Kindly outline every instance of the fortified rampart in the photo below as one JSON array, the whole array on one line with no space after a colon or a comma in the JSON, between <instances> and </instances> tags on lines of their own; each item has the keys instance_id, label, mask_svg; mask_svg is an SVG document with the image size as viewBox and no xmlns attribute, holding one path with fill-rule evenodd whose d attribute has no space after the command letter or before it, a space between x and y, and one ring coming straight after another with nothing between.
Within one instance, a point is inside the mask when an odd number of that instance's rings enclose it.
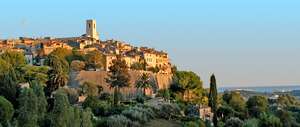
<instances>
[{"instance_id":1,"label":"fortified rampart","mask_svg":"<svg viewBox=\"0 0 300 127\"><path fill-rule=\"evenodd\" d=\"M151 72L139 71L135 71L131 70L129 71L130 79L130 87L125 88L121 90L122 93L130 97L131 96L135 96L138 91L135 87L135 83L139 80L140 76L144 73L148 73L150 77L150 80L156 85L154 89L154 91L156 91L160 89L168 89L170 85L172 82L172 75L170 74L155 74ZM85 82L89 82L94 83L103 87L103 91L106 92L112 93L114 91L113 90L106 81L106 80L108 76L108 72L104 71L81 71L79 72L71 72L70 75L70 79L69 83L71 86L69 87L77 87L81 84Z\"/></svg>"}]
</instances>

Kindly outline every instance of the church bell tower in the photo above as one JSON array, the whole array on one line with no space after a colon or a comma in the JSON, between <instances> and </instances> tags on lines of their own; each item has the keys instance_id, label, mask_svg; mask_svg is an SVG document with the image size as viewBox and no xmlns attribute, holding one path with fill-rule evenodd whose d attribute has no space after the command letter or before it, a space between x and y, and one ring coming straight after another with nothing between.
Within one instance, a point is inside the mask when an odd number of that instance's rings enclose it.
<instances>
[{"instance_id":1,"label":"church bell tower","mask_svg":"<svg viewBox=\"0 0 300 127\"><path fill-rule=\"evenodd\" d=\"M96 20L89 19L91 20L87 20L86 23L86 36L92 38L96 40L99 40L99 35L96 29Z\"/></svg>"}]
</instances>

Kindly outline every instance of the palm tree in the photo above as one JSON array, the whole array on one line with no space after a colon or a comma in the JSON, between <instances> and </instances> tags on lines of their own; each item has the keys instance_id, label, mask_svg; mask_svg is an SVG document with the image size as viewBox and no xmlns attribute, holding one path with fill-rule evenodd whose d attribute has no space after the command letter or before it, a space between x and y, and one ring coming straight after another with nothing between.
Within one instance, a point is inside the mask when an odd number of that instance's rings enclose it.
<instances>
[{"instance_id":1,"label":"palm tree","mask_svg":"<svg viewBox=\"0 0 300 127\"><path fill-rule=\"evenodd\" d=\"M66 85L67 85L67 83L69 78L67 73L62 71L58 71L52 70L49 73L49 81L47 82L47 86L46 88L48 97L50 95L51 95L52 92L56 90L60 87L62 87Z\"/></svg>"},{"instance_id":2,"label":"palm tree","mask_svg":"<svg viewBox=\"0 0 300 127\"><path fill-rule=\"evenodd\" d=\"M143 73L141 77L137 82L136 84L136 88L142 88L143 89L143 93L145 97L146 95L146 89L151 87L152 85L152 83L151 83L149 75L145 73Z\"/></svg>"}]
</instances>

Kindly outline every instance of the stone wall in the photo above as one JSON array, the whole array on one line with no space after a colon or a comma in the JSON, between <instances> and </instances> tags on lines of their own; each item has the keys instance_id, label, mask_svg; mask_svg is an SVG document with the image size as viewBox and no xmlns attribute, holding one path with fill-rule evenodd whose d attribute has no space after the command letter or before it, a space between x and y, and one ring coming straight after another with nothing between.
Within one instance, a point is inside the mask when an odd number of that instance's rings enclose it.
<instances>
[{"instance_id":1,"label":"stone wall","mask_svg":"<svg viewBox=\"0 0 300 127\"><path fill-rule=\"evenodd\" d=\"M112 93L113 91L113 89L109 87L109 84L105 82L108 75L108 72L104 71L81 71L79 72L71 72L70 75L69 87L79 87L79 85L85 82L90 82L94 83L103 87L103 91L106 92ZM135 88L135 84L136 82L140 77L143 73L148 73L153 83L155 83L157 88L160 89L168 89L172 81L172 75L168 74L153 74L152 72L136 71L129 71L130 79L130 87L122 89L121 92L126 95L130 97L136 95L137 92L141 92Z\"/></svg>"}]
</instances>

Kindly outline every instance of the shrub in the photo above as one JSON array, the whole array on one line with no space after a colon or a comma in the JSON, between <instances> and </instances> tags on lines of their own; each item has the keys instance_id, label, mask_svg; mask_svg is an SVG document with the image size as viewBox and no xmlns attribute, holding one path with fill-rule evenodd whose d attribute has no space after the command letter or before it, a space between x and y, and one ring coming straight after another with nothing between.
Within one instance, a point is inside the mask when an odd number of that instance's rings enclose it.
<instances>
[{"instance_id":1,"label":"shrub","mask_svg":"<svg viewBox=\"0 0 300 127\"><path fill-rule=\"evenodd\" d=\"M180 109L177 105L173 104L163 104L162 106L161 104L160 110L159 108L158 114L160 118L163 118L168 120L173 118L177 118L181 115L180 110Z\"/></svg>"},{"instance_id":2,"label":"shrub","mask_svg":"<svg viewBox=\"0 0 300 127\"><path fill-rule=\"evenodd\" d=\"M245 121L243 127L258 127L259 125L259 120L255 118L251 118L253 119L249 119Z\"/></svg>"},{"instance_id":3,"label":"shrub","mask_svg":"<svg viewBox=\"0 0 300 127\"><path fill-rule=\"evenodd\" d=\"M163 90L159 90L157 95L155 96L160 97L161 97L165 99L165 100L169 100L170 98L170 91L167 89L161 89Z\"/></svg>"},{"instance_id":4,"label":"shrub","mask_svg":"<svg viewBox=\"0 0 300 127\"><path fill-rule=\"evenodd\" d=\"M189 105L186 107L185 114L189 117L199 117L200 114L198 108L199 110L199 107L195 105Z\"/></svg>"},{"instance_id":5,"label":"shrub","mask_svg":"<svg viewBox=\"0 0 300 127\"><path fill-rule=\"evenodd\" d=\"M135 107L133 107L133 109L144 113L148 118L149 119L154 119L156 116L156 114L151 107L148 107L144 105L139 105Z\"/></svg>"},{"instance_id":6,"label":"shrub","mask_svg":"<svg viewBox=\"0 0 300 127\"><path fill-rule=\"evenodd\" d=\"M133 122L129 119L122 115L115 115L108 117L106 122L106 126L109 127L138 127L141 125L137 124L139 123Z\"/></svg>"},{"instance_id":7,"label":"shrub","mask_svg":"<svg viewBox=\"0 0 300 127\"><path fill-rule=\"evenodd\" d=\"M136 100L138 103L142 103L142 105L145 101L145 97L143 95L139 94L138 94L136 98Z\"/></svg>"},{"instance_id":8,"label":"shrub","mask_svg":"<svg viewBox=\"0 0 300 127\"><path fill-rule=\"evenodd\" d=\"M126 108L127 110L127 107L123 105L117 105L119 106L114 106L110 108L109 108L107 116L121 114Z\"/></svg>"},{"instance_id":9,"label":"shrub","mask_svg":"<svg viewBox=\"0 0 300 127\"><path fill-rule=\"evenodd\" d=\"M100 116L105 116L107 115L109 110L110 110L110 104L106 103L108 102L98 100L96 97L90 96L85 100L85 102L83 104L83 108L87 108L87 107L91 108L93 113L95 114L93 115Z\"/></svg>"},{"instance_id":10,"label":"shrub","mask_svg":"<svg viewBox=\"0 0 300 127\"><path fill-rule=\"evenodd\" d=\"M112 97L110 93L104 92L100 94L99 99L105 101L111 102L112 101Z\"/></svg>"},{"instance_id":11,"label":"shrub","mask_svg":"<svg viewBox=\"0 0 300 127\"><path fill-rule=\"evenodd\" d=\"M122 114L127 117L133 121L136 121L143 124L151 120L152 119L154 119L155 115L155 114L152 109L145 107L141 107L135 106L137 107L133 107L123 111Z\"/></svg>"},{"instance_id":12,"label":"shrub","mask_svg":"<svg viewBox=\"0 0 300 127\"><path fill-rule=\"evenodd\" d=\"M201 120L197 119L199 120L188 121L183 123L183 127L206 127L205 122Z\"/></svg>"},{"instance_id":13,"label":"shrub","mask_svg":"<svg viewBox=\"0 0 300 127\"><path fill-rule=\"evenodd\" d=\"M133 121L137 121L141 123L144 123L148 121L147 117L141 112L137 111L138 110L129 109L128 110L124 110L122 113L122 115L123 115L132 120Z\"/></svg>"},{"instance_id":14,"label":"shrub","mask_svg":"<svg viewBox=\"0 0 300 127\"><path fill-rule=\"evenodd\" d=\"M107 117L97 117L93 119L93 123L94 127L103 127L107 126Z\"/></svg>"},{"instance_id":15,"label":"shrub","mask_svg":"<svg viewBox=\"0 0 300 127\"><path fill-rule=\"evenodd\" d=\"M223 127L242 127L243 125L243 121L238 118L234 117L231 118L227 120L226 119L225 126Z\"/></svg>"},{"instance_id":16,"label":"shrub","mask_svg":"<svg viewBox=\"0 0 300 127\"><path fill-rule=\"evenodd\" d=\"M67 94L69 102L72 104L74 104L78 102L78 100L79 94L77 89L73 88L63 88L64 92Z\"/></svg>"},{"instance_id":17,"label":"shrub","mask_svg":"<svg viewBox=\"0 0 300 127\"><path fill-rule=\"evenodd\" d=\"M199 126L196 122L192 121L188 121L190 122L185 122L183 125L183 127L199 127Z\"/></svg>"}]
</instances>

